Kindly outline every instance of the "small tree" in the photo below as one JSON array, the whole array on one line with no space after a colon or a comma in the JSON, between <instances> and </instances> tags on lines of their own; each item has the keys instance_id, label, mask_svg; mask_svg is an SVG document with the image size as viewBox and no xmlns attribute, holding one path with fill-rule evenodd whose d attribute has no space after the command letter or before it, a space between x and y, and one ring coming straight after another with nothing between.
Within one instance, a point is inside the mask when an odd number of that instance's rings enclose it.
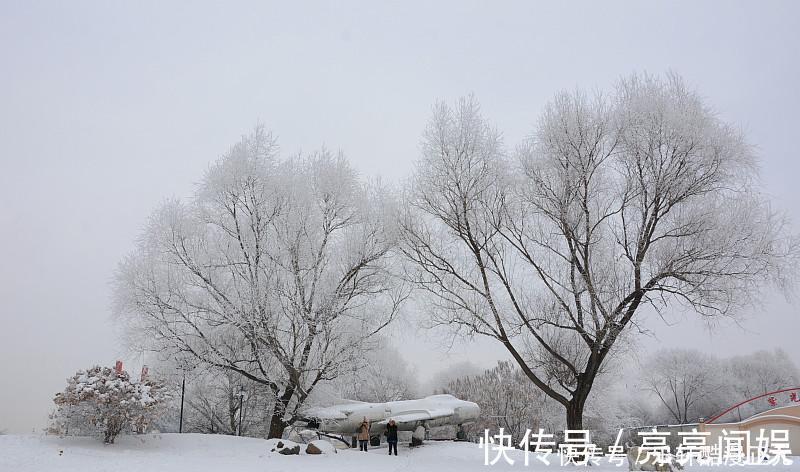
<instances>
[{"instance_id":1,"label":"small tree","mask_svg":"<svg viewBox=\"0 0 800 472\"><path fill-rule=\"evenodd\" d=\"M61 434L78 434L101 433L104 438L104 443L113 444L117 435L128 426L139 433L145 432L151 421L160 410L160 406L170 395L161 383L143 375L139 382L131 381L129 374L122 369L122 364L118 363L116 369L95 366L85 371L81 370L68 379L68 384L64 391L56 394L54 400L58 410L50 417L53 421L51 431Z\"/></svg>"}]
</instances>

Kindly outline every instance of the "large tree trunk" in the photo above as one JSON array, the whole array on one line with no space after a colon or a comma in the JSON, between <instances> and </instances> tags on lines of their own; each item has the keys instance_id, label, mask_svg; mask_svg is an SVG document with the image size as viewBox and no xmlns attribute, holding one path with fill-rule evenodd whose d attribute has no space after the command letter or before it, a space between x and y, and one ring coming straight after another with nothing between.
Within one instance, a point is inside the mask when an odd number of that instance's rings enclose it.
<instances>
[{"instance_id":1,"label":"large tree trunk","mask_svg":"<svg viewBox=\"0 0 800 472\"><path fill-rule=\"evenodd\" d=\"M567 430L576 430L580 431L584 430L583 421L583 412L586 400L589 395L575 395L570 401L566 408L567 418ZM579 454L573 459L578 463L579 463L587 459L583 454ZM587 440L589 439L587 434Z\"/></svg>"},{"instance_id":2,"label":"large tree trunk","mask_svg":"<svg viewBox=\"0 0 800 472\"><path fill-rule=\"evenodd\" d=\"M567 429L572 430L583 430L583 414L586 398L584 397L573 397L566 408L567 424Z\"/></svg>"},{"instance_id":3,"label":"large tree trunk","mask_svg":"<svg viewBox=\"0 0 800 472\"><path fill-rule=\"evenodd\" d=\"M281 396L277 398L274 405L269 428L268 439L278 438L279 439L282 437L283 431L289 424L284 420L287 407L293 396L294 392L294 388L288 387Z\"/></svg>"},{"instance_id":4,"label":"large tree trunk","mask_svg":"<svg viewBox=\"0 0 800 472\"><path fill-rule=\"evenodd\" d=\"M270 426L267 439L271 439L276 438L280 439L287 424L284 422L282 414L276 414L274 412L271 418Z\"/></svg>"}]
</instances>

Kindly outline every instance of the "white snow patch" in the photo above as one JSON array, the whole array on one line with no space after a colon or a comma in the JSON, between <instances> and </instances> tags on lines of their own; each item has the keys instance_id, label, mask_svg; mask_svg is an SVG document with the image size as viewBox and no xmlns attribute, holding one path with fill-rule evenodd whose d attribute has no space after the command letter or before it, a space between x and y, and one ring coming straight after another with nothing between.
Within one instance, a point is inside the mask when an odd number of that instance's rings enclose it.
<instances>
[{"instance_id":1,"label":"white snow patch","mask_svg":"<svg viewBox=\"0 0 800 472\"><path fill-rule=\"evenodd\" d=\"M95 438L61 438L53 436L28 436L0 435L0 472L137 472L148 471L171 472L215 472L226 471L249 472L326 472L330 471L371 472L378 470L413 472L446 472L543 470L560 471L575 471L575 467L561 468L556 457L551 466L547 467L532 457L530 465L525 468L523 451L514 450L507 453L515 462L512 467L502 460L492 466L484 466L484 451L475 444L431 441L420 447L411 449L401 443L398 456L389 456L387 447L371 448L367 454L354 449L340 450L338 454L286 456L268 451L279 441L219 435L187 434L156 434L118 437L116 445L105 445ZM722 468L734 472L747 470L800 472L800 457L796 457L793 466L766 467L762 466ZM600 467L581 468L589 472L612 471L627 472L627 465L617 467L603 463ZM720 468L688 467L689 472L719 471Z\"/></svg>"}]
</instances>

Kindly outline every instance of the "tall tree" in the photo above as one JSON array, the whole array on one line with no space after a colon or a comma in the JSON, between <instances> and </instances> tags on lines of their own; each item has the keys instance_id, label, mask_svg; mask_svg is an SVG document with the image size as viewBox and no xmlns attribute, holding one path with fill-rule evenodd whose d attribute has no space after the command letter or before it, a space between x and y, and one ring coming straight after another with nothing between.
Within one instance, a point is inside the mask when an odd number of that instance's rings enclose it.
<instances>
[{"instance_id":1,"label":"tall tree","mask_svg":"<svg viewBox=\"0 0 800 472\"><path fill-rule=\"evenodd\" d=\"M744 304L755 301L763 282L789 265L788 256L797 255L797 245L754 184L755 158L740 131L719 119L695 92L687 88L679 77L633 76L619 82L612 96L560 93L546 107L533 134L510 158L499 133L482 117L475 98L462 98L454 108L439 103L422 137L422 155L410 185L404 218L402 251L411 264L407 276L430 297L432 324L451 326L456 334L489 336L503 345L532 382L565 407L568 428L582 429L585 403L604 365L643 309L689 308L706 317L731 316Z\"/></svg>"},{"instance_id":2,"label":"tall tree","mask_svg":"<svg viewBox=\"0 0 800 472\"><path fill-rule=\"evenodd\" d=\"M117 279L116 299L119 313L128 322L133 339L142 347L196 358L207 365L229 370L268 387L274 397L269 437L280 437L285 427L295 421L297 412L318 384L336 377L348 365L361 362L372 338L394 318L407 293L392 274L390 254L396 238L391 215L392 198L378 186L363 184L343 156L323 151L289 160L279 160L273 136L260 127L245 137L208 170L191 202L168 201L153 215L135 251L122 262Z\"/></svg>"}]
</instances>

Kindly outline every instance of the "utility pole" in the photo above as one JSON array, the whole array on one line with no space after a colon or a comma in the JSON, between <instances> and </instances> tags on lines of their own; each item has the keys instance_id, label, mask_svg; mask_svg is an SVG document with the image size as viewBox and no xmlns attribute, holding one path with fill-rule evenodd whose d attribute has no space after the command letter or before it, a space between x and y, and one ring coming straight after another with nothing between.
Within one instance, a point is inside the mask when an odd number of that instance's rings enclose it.
<instances>
[{"instance_id":1,"label":"utility pole","mask_svg":"<svg viewBox=\"0 0 800 472\"><path fill-rule=\"evenodd\" d=\"M186 375L185 370L183 370L183 376L181 394L180 414L179 425L179 433L182 433L183 425L184 402L185 391L185 387Z\"/></svg>"}]
</instances>

